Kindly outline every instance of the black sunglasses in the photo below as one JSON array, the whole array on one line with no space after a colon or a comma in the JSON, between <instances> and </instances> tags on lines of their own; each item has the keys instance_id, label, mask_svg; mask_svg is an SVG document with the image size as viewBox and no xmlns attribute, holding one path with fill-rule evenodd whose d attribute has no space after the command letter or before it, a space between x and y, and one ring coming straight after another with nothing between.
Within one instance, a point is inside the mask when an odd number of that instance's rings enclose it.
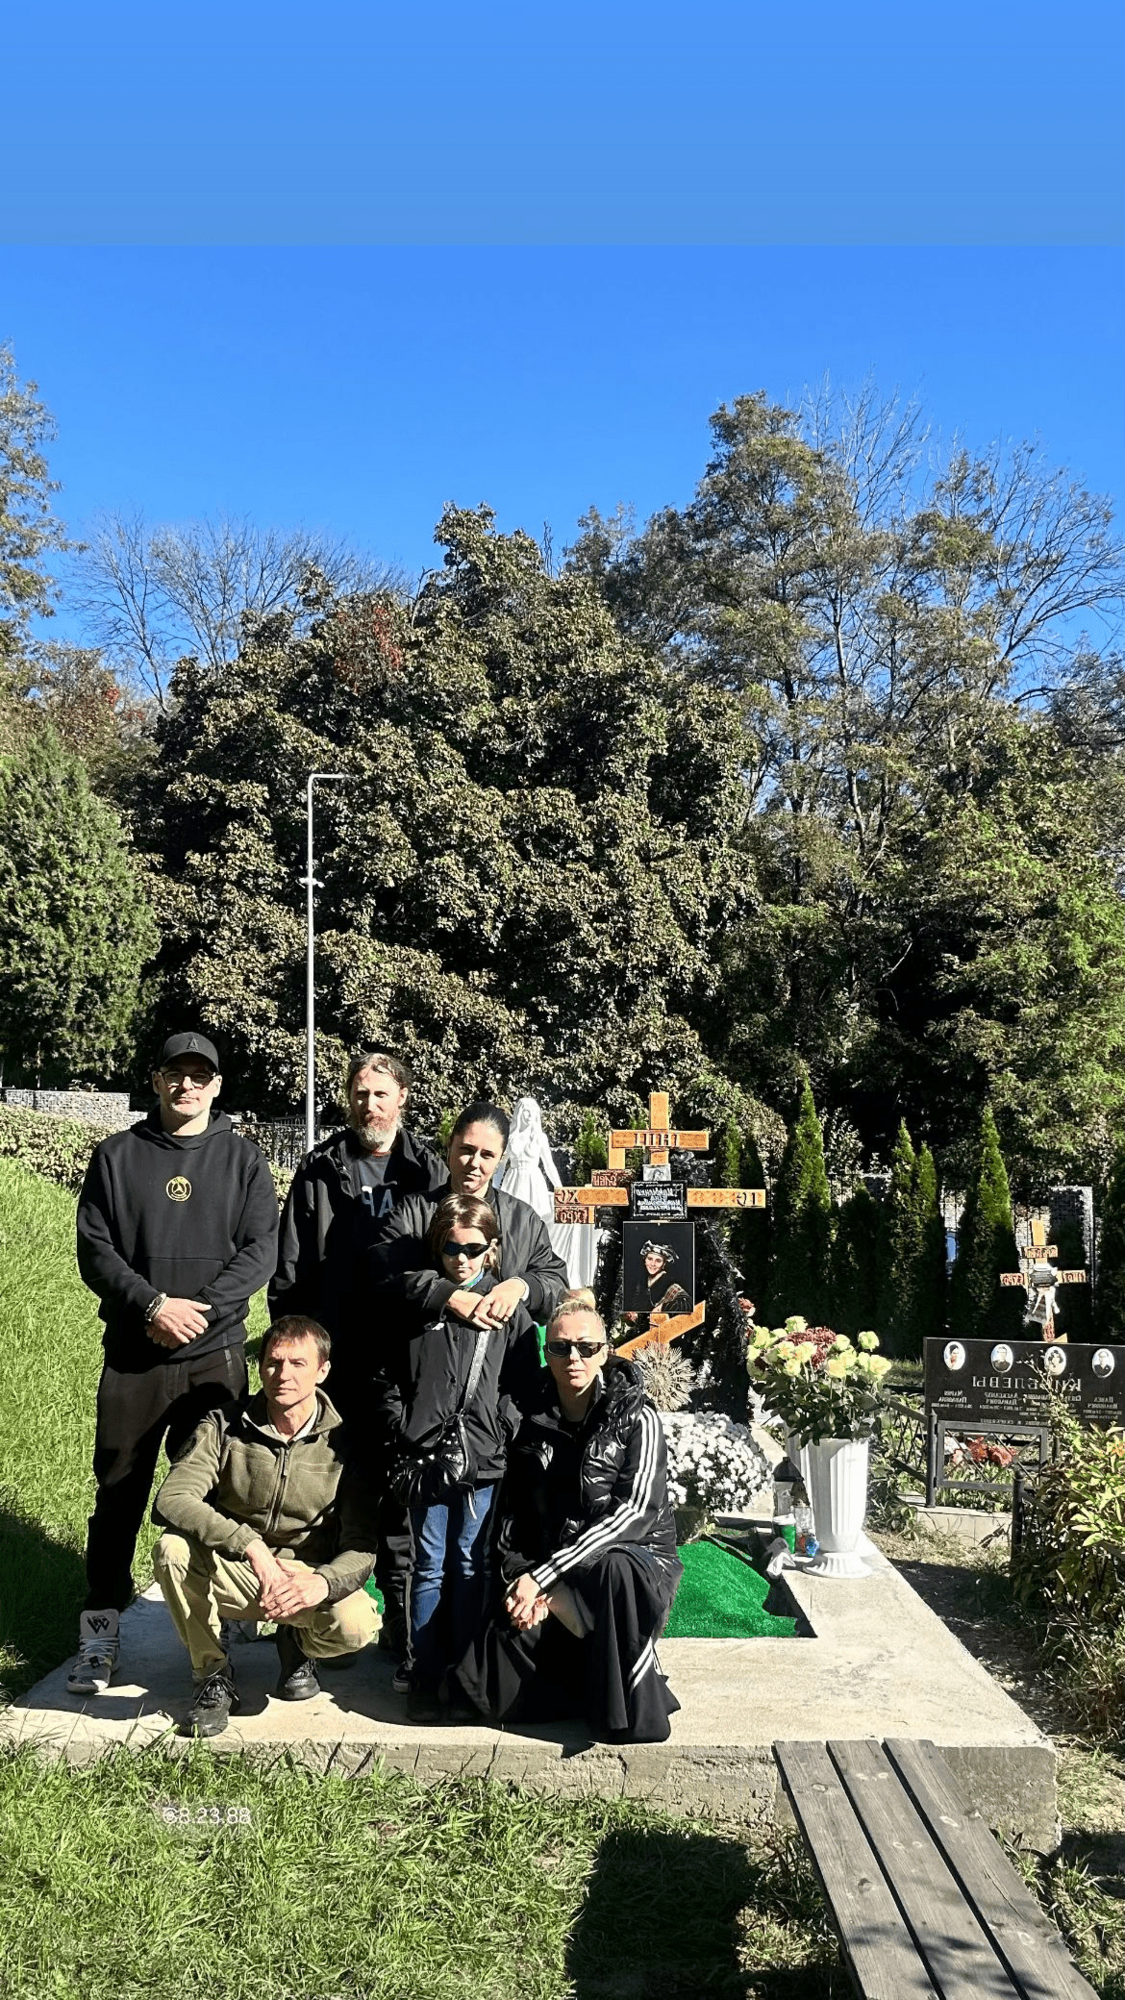
<instances>
[{"instance_id":1,"label":"black sunglasses","mask_svg":"<svg viewBox=\"0 0 1125 2000\"><path fill-rule=\"evenodd\" d=\"M473 1259L483 1256L488 1252L490 1245L484 1241L465 1243L460 1243L448 1240L443 1247L442 1256L452 1258L462 1257Z\"/></svg>"},{"instance_id":2,"label":"black sunglasses","mask_svg":"<svg viewBox=\"0 0 1125 2000\"><path fill-rule=\"evenodd\" d=\"M566 1358L573 1351L584 1359L592 1358L607 1344L603 1341L592 1342L573 1339L575 1340L547 1340L546 1345L546 1353L553 1358Z\"/></svg>"}]
</instances>

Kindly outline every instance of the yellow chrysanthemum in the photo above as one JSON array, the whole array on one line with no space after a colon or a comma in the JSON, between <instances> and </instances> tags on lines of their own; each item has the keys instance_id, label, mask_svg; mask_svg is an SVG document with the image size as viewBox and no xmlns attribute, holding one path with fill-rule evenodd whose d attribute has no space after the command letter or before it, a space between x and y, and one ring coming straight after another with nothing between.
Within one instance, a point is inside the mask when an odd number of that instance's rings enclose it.
<instances>
[{"instance_id":1,"label":"yellow chrysanthemum","mask_svg":"<svg viewBox=\"0 0 1125 2000\"><path fill-rule=\"evenodd\" d=\"M848 1372L846 1362L843 1356L835 1356L826 1363L826 1373L832 1380L843 1380Z\"/></svg>"},{"instance_id":2,"label":"yellow chrysanthemum","mask_svg":"<svg viewBox=\"0 0 1125 2000\"><path fill-rule=\"evenodd\" d=\"M869 1352L875 1350L880 1344L877 1334L870 1330L860 1331L857 1337L858 1346L862 1349Z\"/></svg>"}]
</instances>

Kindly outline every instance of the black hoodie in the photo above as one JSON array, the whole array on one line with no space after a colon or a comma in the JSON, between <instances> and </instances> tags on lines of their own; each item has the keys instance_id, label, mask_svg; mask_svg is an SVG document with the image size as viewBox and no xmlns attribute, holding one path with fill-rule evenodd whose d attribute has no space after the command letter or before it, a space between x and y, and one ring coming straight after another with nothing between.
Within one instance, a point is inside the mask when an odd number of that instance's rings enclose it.
<instances>
[{"instance_id":1,"label":"black hoodie","mask_svg":"<svg viewBox=\"0 0 1125 2000\"><path fill-rule=\"evenodd\" d=\"M77 1218L77 1261L83 1281L99 1296L107 1363L127 1370L180 1360L241 1342L250 1298L272 1274L278 1227L278 1201L268 1163L258 1147L237 1133L225 1113L214 1114L204 1132L184 1136L166 1132L156 1109L145 1120L101 1142L94 1150L79 1199ZM209 1303L208 1328L192 1342L170 1349L153 1341L146 1330L145 1311L160 1293Z\"/></svg>"}]
</instances>

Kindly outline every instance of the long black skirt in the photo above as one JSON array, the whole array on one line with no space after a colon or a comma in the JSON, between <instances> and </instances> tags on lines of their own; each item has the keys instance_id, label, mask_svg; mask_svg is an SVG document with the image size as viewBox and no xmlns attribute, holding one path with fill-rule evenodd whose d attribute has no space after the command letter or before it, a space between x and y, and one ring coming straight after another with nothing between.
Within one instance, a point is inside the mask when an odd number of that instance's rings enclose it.
<instances>
[{"instance_id":1,"label":"long black skirt","mask_svg":"<svg viewBox=\"0 0 1125 2000\"><path fill-rule=\"evenodd\" d=\"M584 1718L593 1738L614 1742L659 1742L670 1735L669 1716L680 1708L659 1668L655 1645L668 1615L669 1600L651 1550L641 1545L619 1545L580 1571L568 1572L565 1580L573 1594L587 1635L578 1639L553 1615L524 1633L515 1631L502 1604L502 1584L492 1614L457 1668L455 1677L465 1698L481 1712L500 1722L545 1722L578 1716Z\"/></svg>"}]
</instances>

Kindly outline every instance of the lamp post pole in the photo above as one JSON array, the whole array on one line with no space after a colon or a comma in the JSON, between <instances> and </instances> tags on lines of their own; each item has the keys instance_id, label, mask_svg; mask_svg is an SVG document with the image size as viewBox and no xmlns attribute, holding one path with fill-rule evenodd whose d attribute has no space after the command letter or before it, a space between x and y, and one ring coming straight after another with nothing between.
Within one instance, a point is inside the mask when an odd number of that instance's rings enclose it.
<instances>
[{"instance_id":1,"label":"lamp post pole","mask_svg":"<svg viewBox=\"0 0 1125 2000\"><path fill-rule=\"evenodd\" d=\"M315 771L308 775L306 789L307 812L307 861L306 876L301 879L307 890L306 1045L306 1151L310 1151L315 1143L316 1111L315 1084L315 996L314 973L314 890L323 885L316 880L314 871L313 790L315 782L343 781L346 774Z\"/></svg>"}]
</instances>

